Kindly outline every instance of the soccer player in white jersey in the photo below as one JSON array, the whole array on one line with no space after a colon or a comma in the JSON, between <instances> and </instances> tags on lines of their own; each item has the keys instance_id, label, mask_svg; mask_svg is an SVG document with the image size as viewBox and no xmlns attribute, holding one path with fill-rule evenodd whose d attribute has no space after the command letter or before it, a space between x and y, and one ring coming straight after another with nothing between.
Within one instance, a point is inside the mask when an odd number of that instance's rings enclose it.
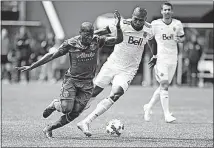
<instances>
[{"instance_id":1,"label":"soccer player in white jersey","mask_svg":"<svg viewBox=\"0 0 214 148\"><path fill-rule=\"evenodd\" d=\"M109 96L104 99L100 102L98 104L94 111L90 114L82 121L77 124L77 127L87 136L91 136L91 132L89 130L89 125L92 121L105 112L126 92L128 88L130 83L134 77L136 73L139 66L144 48L144 46L147 42L147 41L153 37L152 33L152 29L150 24L146 22L147 11L142 8L138 7L135 8L131 19L126 19L121 22L121 27L123 34L123 42L115 46L114 50L107 60L104 64L97 76L94 82L95 86L94 91L92 97L96 97L107 85L112 84L112 88ZM96 33L98 34L102 32L106 32L109 33L114 32L113 27L107 27L107 28Z\"/></svg>"},{"instance_id":2,"label":"soccer player in white jersey","mask_svg":"<svg viewBox=\"0 0 214 148\"><path fill-rule=\"evenodd\" d=\"M161 10L162 18L152 21L151 25L152 25L154 37L155 40L157 45L157 49L153 48L154 49L153 54L154 54L149 63L150 67L154 67L157 81L158 81L160 85L159 86L154 93L149 103L145 105L144 106L144 118L146 121L150 121L152 110L152 108L160 98L164 114L165 120L168 123L175 121L176 119L177 118L173 117L169 110L169 94L168 89L171 82L175 73L177 65L177 53L178 55L177 43L182 43L184 40L184 32L182 24L179 20L172 18L173 11L173 7L171 3L167 2L166 2L161 5Z\"/></svg>"}]
</instances>

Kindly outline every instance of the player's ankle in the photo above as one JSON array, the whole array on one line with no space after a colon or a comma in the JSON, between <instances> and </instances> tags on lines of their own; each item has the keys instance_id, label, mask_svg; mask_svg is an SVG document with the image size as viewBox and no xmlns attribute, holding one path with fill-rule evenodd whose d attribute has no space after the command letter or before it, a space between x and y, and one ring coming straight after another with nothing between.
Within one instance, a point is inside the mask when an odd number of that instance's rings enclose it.
<instances>
[{"instance_id":1,"label":"player's ankle","mask_svg":"<svg viewBox=\"0 0 214 148\"><path fill-rule=\"evenodd\" d=\"M50 125L48 125L46 129L48 131L52 131L52 126Z\"/></svg>"},{"instance_id":2,"label":"player's ankle","mask_svg":"<svg viewBox=\"0 0 214 148\"><path fill-rule=\"evenodd\" d=\"M146 104L145 105L145 109L147 110L151 110L152 107L150 103Z\"/></svg>"},{"instance_id":3,"label":"player's ankle","mask_svg":"<svg viewBox=\"0 0 214 148\"><path fill-rule=\"evenodd\" d=\"M150 110L152 109L152 106L149 102L147 105L147 109Z\"/></svg>"},{"instance_id":4,"label":"player's ankle","mask_svg":"<svg viewBox=\"0 0 214 148\"><path fill-rule=\"evenodd\" d=\"M85 119L80 122L78 123L81 124L89 124L91 122Z\"/></svg>"},{"instance_id":5,"label":"player's ankle","mask_svg":"<svg viewBox=\"0 0 214 148\"><path fill-rule=\"evenodd\" d=\"M171 116L170 112L165 112L167 113L164 113L165 118L169 117L170 116Z\"/></svg>"}]
</instances>

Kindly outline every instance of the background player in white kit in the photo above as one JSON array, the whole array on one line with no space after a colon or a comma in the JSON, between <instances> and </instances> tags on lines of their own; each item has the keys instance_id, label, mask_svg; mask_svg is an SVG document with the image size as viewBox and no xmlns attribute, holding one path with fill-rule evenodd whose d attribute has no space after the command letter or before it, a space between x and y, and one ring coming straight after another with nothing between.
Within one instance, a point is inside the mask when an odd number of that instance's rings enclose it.
<instances>
[{"instance_id":1,"label":"background player in white kit","mask_svg":"<svg viewBox=\"0 0 214 148\"><path fill-rule=\"evenodd\" d=\"M171 3L167 2L166 2L161 5L161 13L163 17L159 19L152 21L151 25L152 25L153 30L154 38L157 44L157 48L158 49L154 48L153 54L154 54L152 58L149 63L149 64L152 69L153 65L155 69L156 78L160 85L159 86L154 93L149 103L145 105L144 106L144 120L149 121L151 117L151 111L152 108L160 98L162 107L163 109L165 120L168 123L175 121L176 119L177 118L173 117L169 110L169 94L168 89L171 82L175 73L177 65L177 53L178 55L177 43L182 43L184 40L184 33L182 24L179 20L172 18L173 11L173 7Z\"/></svg>"},{"instance_id":2,"label":"background player in white kit","mask_svg":"<svg viewBox=\"0 0 214 148\"><path fill-rule=\"evenodd\" d=\"M147 11L142 8L139 7L135 8L131 19L122 20L120 25L123 33L123 42L115 46L113 53L109 57L107 61L104 64L96 78L94 83L95 87L92 97L96 97L106 86L112 83L112 87L110 95L104 99L100 102L98 104L94 111L90 114L81 122L77 124L78 128L81 129L86 136L91 136L91 132L89 130L89 125L92 121L105 112L121 97L128 88L130 84L136 73L139 66L144 48L144 46L147 42L147 41L153 37L151 25L149 23L145 22L147 14ZM107 27L106 29L99 31L101 32L96 32L97 34L105 32L108 33L114 32L113 27Z\"/></svg>"}]
</instances>

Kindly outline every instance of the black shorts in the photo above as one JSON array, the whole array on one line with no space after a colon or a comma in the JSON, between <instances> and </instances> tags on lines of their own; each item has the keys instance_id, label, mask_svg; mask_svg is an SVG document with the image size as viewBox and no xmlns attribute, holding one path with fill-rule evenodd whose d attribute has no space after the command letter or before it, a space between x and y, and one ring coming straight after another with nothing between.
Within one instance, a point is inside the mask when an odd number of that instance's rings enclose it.
<instances>
[{"instance_id":1,"label":"black shorts","mask_svg":"<svg viewBox=\"0 0 214 148\"><path fill-rule=\"evenodd\" d=\"M77 80L72 78L68 76L65 76L63 82L61 89L60 98L61 100L70 99L75 99L75 101L79 102L81 105L86 106L86 105L90 99L92 95L93 89L93 81L91 80Z\"/></svg>"},{"instance_id":2,"label":"black shorts","mask_svg":"<svg viewBox=\"0 0 214 148\"><path fill-rule=\"evenodd\" d=\"M1 55L1 63L4 64L9 63L7 56L8 55Z\"/></svg>"}]
</instances>

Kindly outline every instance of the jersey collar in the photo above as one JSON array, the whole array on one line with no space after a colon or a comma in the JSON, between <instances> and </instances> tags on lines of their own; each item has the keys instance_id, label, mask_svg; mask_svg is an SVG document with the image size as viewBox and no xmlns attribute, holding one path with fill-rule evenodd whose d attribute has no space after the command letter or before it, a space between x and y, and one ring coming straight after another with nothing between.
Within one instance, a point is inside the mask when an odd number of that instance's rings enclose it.
<instances>
[{"instance_id":1,"label":"jersey collar","mask_svg":"<svg viewBox=\"0 0 214 148\"><path fill-rule=\"evenodd\" d=\"M172 24L173 20L173 19L170 20L172 21L168 24L163 21L163 19L161 19L161 20L164 24L168 26L168 25Z\"/></svg>"}]
</instances>

